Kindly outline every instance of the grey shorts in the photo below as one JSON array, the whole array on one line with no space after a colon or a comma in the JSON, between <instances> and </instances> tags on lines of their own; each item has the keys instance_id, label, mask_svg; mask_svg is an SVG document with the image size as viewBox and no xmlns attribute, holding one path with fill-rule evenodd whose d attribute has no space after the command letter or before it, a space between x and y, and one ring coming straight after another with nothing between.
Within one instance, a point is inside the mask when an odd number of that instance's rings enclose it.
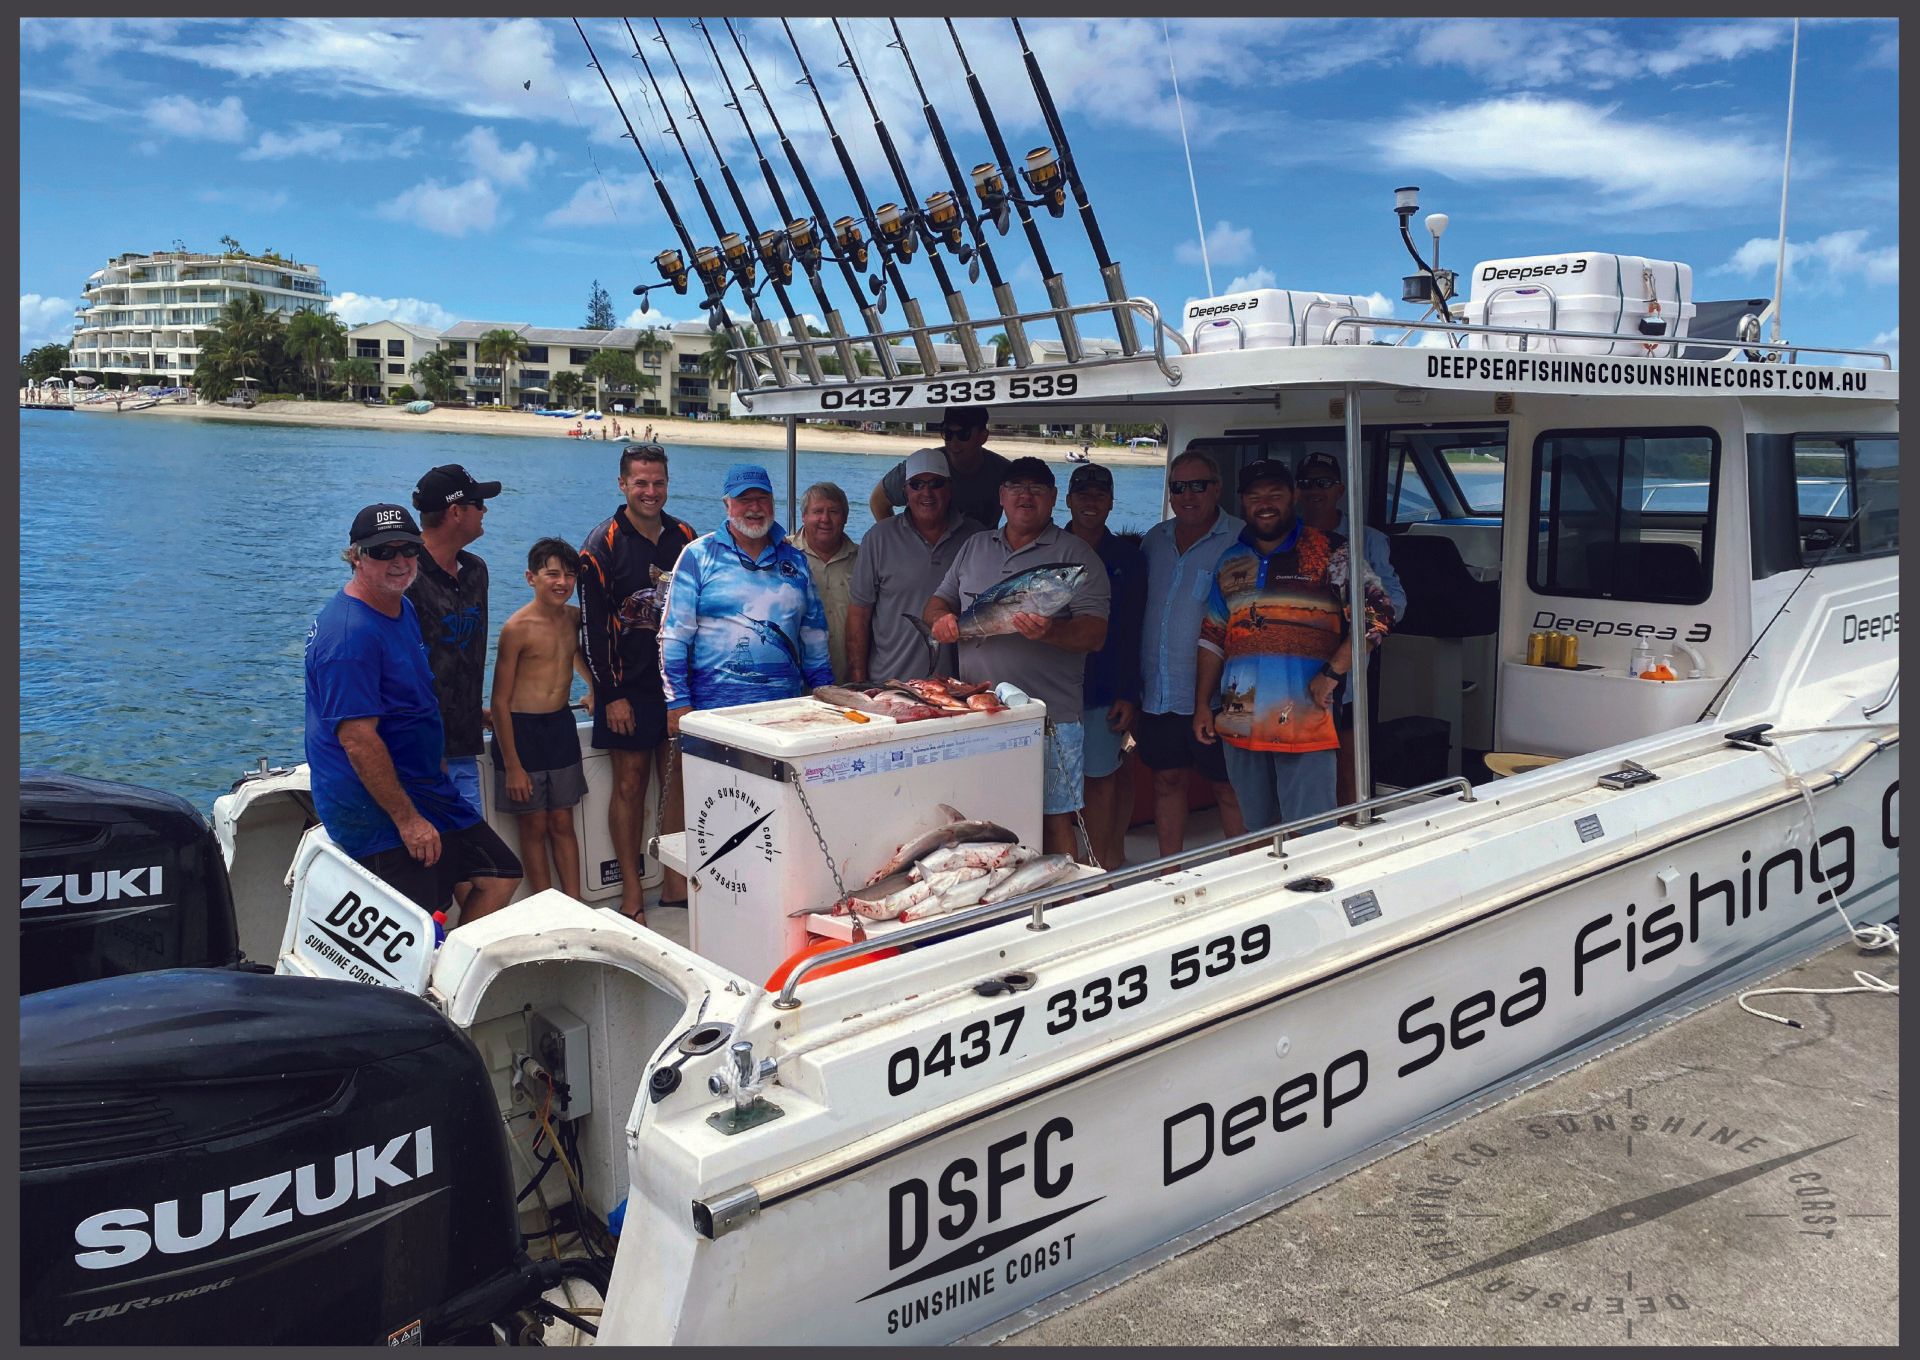
<instances>
[{"instance_id":1,"label":"grey shorts","mask_svg":"<svg viewBox=\"0 0 1920 1360\"><path fill-rule=\"evenodd\" d=\"M517 814L571 809L583 798L587 787L583 764L577 760L571 764L552 769L528 771L528 776L532 783L531 797L524 803L511 800L507 794L505 769L497 767L495 773L496 803L500 810Z\"/></svg>"}]
</instances>

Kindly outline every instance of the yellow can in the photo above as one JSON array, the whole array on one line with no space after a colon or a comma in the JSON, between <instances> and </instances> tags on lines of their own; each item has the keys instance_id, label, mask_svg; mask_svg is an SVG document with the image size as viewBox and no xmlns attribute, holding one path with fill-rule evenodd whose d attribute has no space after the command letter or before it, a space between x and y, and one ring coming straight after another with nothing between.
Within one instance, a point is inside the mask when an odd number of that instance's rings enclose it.
<instances>
[{"instance_id":1,"label":"yellow can","mask_svg":"<svg viewBox=\"0 0 1920 1360\"><path fill-rule=\"evenodd\" d=\"M1568 634L1563 636L1560 660L1559 664L1564 668L1571 669L1577 668L1578 662L1578 635Z\"/></svg>"},{"instance_id":2,"label":"yellow can","mask_svg":"<svg viewBox=\"0 0 1920 1360\"><path fill-rule=\"evenodd\" d=\"M1539 666L1545 664L1546 634L1539 632L1533 632L1528 635L1526 651L1526 665Z\"/></svg>"},{"instance_id":3,"label":"yellow can","mask_svg":"<svg viewBox=\"0 0 1920 1360\"><path fill-rule=\"evenodd\" d=\"M1543 657L1542 664L1549 666L1558 666L1560 662L1561 651L1564 640L1563 635L1556 631L1548 631L1545 636L1543 647Z\"/></svg>"}]
</instances>

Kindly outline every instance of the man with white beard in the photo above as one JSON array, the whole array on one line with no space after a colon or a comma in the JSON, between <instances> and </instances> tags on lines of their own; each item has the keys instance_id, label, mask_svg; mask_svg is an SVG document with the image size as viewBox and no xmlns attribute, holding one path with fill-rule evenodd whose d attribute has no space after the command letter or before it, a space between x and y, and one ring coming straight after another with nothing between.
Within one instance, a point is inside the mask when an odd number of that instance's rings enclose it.
<instances>
[{"instance_id":1,"label":"man with white beard","mask_svg":"<svg viewBox=\"0 0 1920 1360\"><path fill-rule=\"evenodd\" d=\"M833 682L825 610L804 556L773 517L772 484L764 467L737 463L728 469L723 485L724 527L689 543L678 558L658 639L669 731L678 734L680 719L689 711L797 696Z\"/></svg>"}]
</instances>

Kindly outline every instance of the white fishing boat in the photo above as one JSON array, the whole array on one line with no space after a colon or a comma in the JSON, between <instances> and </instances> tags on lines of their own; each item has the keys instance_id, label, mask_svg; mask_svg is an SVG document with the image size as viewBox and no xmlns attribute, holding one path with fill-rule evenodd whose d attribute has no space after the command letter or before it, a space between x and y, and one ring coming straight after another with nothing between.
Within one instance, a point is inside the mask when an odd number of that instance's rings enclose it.
<instances>
[{"instance_id":1,"label":"white fishing boat","mask_svg":"<svg viewBox=\"0 0 1920 1360\"><path fill-rule=\"evenodd\" d=\"M625 1215L596 1331L609 1344L882 1344L984 1337L1082 1281L1119 1278L1174 1240L1195 1241L1898 913L1898 379L1888 358L1698 333L1685 266L1567 250L1480 266L1464 314L1446 309L1447 282L1422 266L1441 319L1393 323L1355 311L1350 295L1275 289L1190 303L1178 329L1110 274L1106 299L962 323L1061 330L1058 361L809 381L846 337L741 346L739 403L759 416L935 420L946 405L985 404L1008 423L1162 424L1170 458L1199 448L1224 468L1332 449L1348 468L1349 519L1388 530L1410 607L1383 650L1382 723L1445 732L1436 778L1376 780L1362 686L1356 687L1360 802L1341 812L921 921L856 924L828 910L957 810L1039 843L1040 706L908 724L801 699L689 715L682 728L688 831L656 846L691 882L686 943L620 918L604 862L605 771L593 765L580 821L586 902L549 890L435 940L430 916L344 857L313 822L303 769L262 773L215 806L245 944L285 973L415 992L471 1039L487 1078L477 1110L395 1101L380 1139L339 1142L372 1212L389 1213L505 1175L432 1155L482 1124L546 1131L589 1222ZM95 1299L121 1276L151 1289L144 1211L80 1224ZM445 1319L396 1302L366 1321L373 1335L432 1339ZM256 1256L350 1221L304 1198ZM157 1247L192 1252L167 1287L217 1286L221 1242ZM193 1169L141 1198L178 1238ZM879 354L922 352L951 322L867 334ZM518 1138L501 1154L517 1187L544 1173ZM1470 781L1462 753L1520 773ZM1534 649L1546 633L1577 640L1553 665ZM223 1168L200 1179L217 1190L263 1171ZM1518 289L1497 279L1520 266L1553 271ZM520 1226L537 1236L543 1216L523 1189ZM1113 327L1113 349L1077 343L1093 324ZM1663 510L1653 491L1702 486Z\"/></svg>"}]
</instances>

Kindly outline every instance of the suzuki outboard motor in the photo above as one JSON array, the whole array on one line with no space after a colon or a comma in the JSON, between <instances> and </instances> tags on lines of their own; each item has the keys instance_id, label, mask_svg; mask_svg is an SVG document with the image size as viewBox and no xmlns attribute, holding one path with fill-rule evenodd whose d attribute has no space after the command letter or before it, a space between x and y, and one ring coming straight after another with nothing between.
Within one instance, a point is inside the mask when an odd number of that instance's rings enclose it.
<instances>
[{"instance_id":1,"label":"suzuki outboard motor","mask_svg":"<svg viewBox=\"0 0 1920 1360\"><path fill-rule=\"evenodd\" d=\"M137 786L31 769L20 776L21 959L19 984L23 993L106 977L184 966L230 967L239 960L235 914L223 856L205 819L183 798Z\"/></svg>"},{"instance_id":2,"label":"suzuki outboard motor","mask_svg":"<svg viewBox=\"0 0 1920 1360\"><path fill-rule=\"evenodd\" d=\"M86 983L33 995L20 1002L21 1335L25 1344L374 1344L455 1339L522 1306L559 1277L554 1262L531 1263L521 1249L505 1132L481 1057L463 1033L425 1001L403 992L345 982L214 970L176 969Z\"/></svg>"}]
</instances>

